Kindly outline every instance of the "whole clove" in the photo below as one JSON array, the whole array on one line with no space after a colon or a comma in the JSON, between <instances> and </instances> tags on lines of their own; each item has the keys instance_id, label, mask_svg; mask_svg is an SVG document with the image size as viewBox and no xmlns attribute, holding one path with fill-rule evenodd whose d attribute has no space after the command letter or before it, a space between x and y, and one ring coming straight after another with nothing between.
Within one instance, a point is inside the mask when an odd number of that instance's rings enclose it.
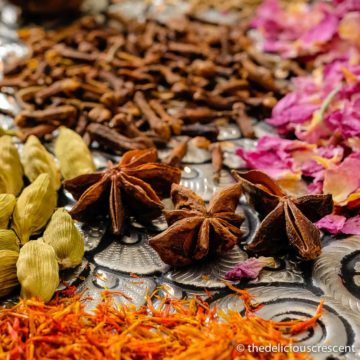
<instances>
[{"instance_id":1,"label":"whole clove","mask_svg":"<svg viewBox=\"0 0 360 360\"><path fill-rule=\"evenodd\" d=\"M179 119L168 114L160 102L160 101L154 99L150 101L150 105L157 114L169 125L174 135L178 135L181 133L181 129L183 124L183 121Z\"/></svg>"},{"instance_id":2,"label":"whole clove","mask_svg":"<svg viewBox=\"0 0 360 360\"><path fill-rule=\"evenodd\" d=\"M46 88L44 88L38 91L35 96L36 102L41 104L43 102L48 98L56 95L63 92L65 93L70 92L70 93L75 91L81 86L79 82L75 80L71 79L65 79L57 81L56 81Z\"/></svg>"},{"instance_id":3,"label":"whole clove","mask_svg":"<svg viewBox=\"0 0 360 360\"><path fill-rule=\"evenodd\" d=\"M162 119L157 116L150 106L141 92L137 92L134 97L134 101L141 111L147 120L150 126L157 134L165 139L169 139L171 135L169 125L165 123Z\"/></svg>"},{"instance_id":4,"label":"whole clove","mask_svg":"<svg viewBox=\"0 0 360 360\"><path fill-rule=\"evenodd\" d=\"M56 126L64 125L70 127L72 127L76 121L76 117L77 113L76 109L72 106L65 105L54 108L47 108L43 110L31 111L27 110L23 110L20 114L16 116L15 120L15 124L20 127L28 127L32 124L41 124L58 125Z\"/></svg>"},{"instance_id":5,"label":"whole clove","mask_svg":"<svg viewBox=\"0 0 360 360\"><path fill-rule=\"evenodd\" d=\"M222 150L221 145L220 143L215 143L210 146L210 150L212 158L213 175L213 179L216 184L220 183L221 172L223 165L223 154Z\"/></svg>"},{"instance_id":6,"label":"whole clove","mask_svg":"<svg viewBox=\"0 0 360 360\"><path fill-rule=\"evenodd\" d=\"M126 21L113 14L109 14L105 21L89 16L80 18L66 27L52 31L39 27L22 30L19 35L29 48L31 56L8 65L4 79L0 81L0 87L10 86L16 88L16 98L22 110L15 120L22 133L21 138L25 139L32 134L43 137L50 133L59 126L67 126L76 131L91 142L97 141L100 145L119 152L151 146L162 146L168 142L172 135L207 136L215 142L218 132L215 123L218 118L237 123L244 137L254 137L246 112L251 113L254 109L264 117L268 115L279 97L286 91L286 77L277 77L276 73L295 74L298 70L290 60L278 60L259 54L247 35L243 24L220 26L187 17L172 23L159 23L149 19L140 24L133 20ZM244 103L247 107L239 108L238 103Z\"/></svg>"},{"instance_id":7,"label":"whole clove","mask_svg":"<svg viewBox=\"0 0 360 360\"><path fill-rule=\"evenodd\" d=\"M102 123L109 121L112 117L112 115L111 111L106 108L102 106L96 106L88 113L88 117L90 121Z\"/></svg>"},{"instance_id":8,"label":"whole clove","mask_svg":"<svg viewBox=\"0 0 360 360\"><path fill-rule=\"evenodd\" d=\"M177 167L180 167L182 159L184 158L187 152L188 147L188 143L190 139L191 138L187 137L185 139L180 142L172 149L168 155L163 161L163 163Z\"/></svg>"},{"instance_id":9,"label":"whole clove","mask_svg":"<svg viewBox=\"0 0 360 360\"><path fill-rule=\"evenodd\" d=\"M251 119L248 116L245 111L245 107L243 103L235 103L233 107L233 111L235 120L240 130L243 137L248 138L254 138L255 136L254 128L253 128Z\"/></svg>"},{"instance_id":10,"label":"whole clove","mask_svg":"<svg viewBox=\"0 0 360 360\"><path fill-rule=\"evenodd\" d=\"M106 148L112 150L116 151L121 152L129 150L144 149L154 147L154 143L150 139L145 137L141 137L129 138L120 134L115 130L103 125L99 124L91 123L87 128L87 132L88 132L92 140L95 140Z\"/></svg>"},{"instance_id":11,"label":"whole clove","mask_svg":"<svg viewBox=\"0 0 360 360\"><path fill-rule=\"evenodd\" d=\"M194 108L185 108L180 114L180 115L184 122L189 123L194 123L198 122L203 123L208 123L210 122L217 117L219 113L215 110L212 109L208 107L198 107Z\"/></svg>"}]
</instances>

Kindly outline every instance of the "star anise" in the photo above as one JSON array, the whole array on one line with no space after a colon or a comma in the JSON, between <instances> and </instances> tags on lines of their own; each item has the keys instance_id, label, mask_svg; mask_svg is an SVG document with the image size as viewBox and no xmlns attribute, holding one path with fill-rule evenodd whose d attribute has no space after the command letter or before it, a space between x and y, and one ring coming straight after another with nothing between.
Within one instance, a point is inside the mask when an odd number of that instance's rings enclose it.
<instances>
[{"instance_id":1,"label":"star anise","mask_svg":"<svg viewBox=\"0 0 360 360\"><path fill-rule=\"evenodd\" d=\"M120 234L122 230L126 211L130 212L140 221L148 221L161 215L163 207L160 197L169 196L172 183L180 183L181 171L174 167L156 162L158 152L154 149L127 151L117 165L110 164L106 170L94 173L82 175L64 182L64 187L73 195L77 202L70 212L74 219L84 221L98 214L110 213L113 233Z\"/></svg>"},{"instance_id":2,"label":"star anise","mask_svg":"<svg viewBox=\"0 0 360 360\"><path fill-rule=\"evenodd\" d=\"M242 235L240 226L244 219L243 215L235 213L241 192L241 186L237 183L224 188L213 196L207 208L204 200L192 191L180 185L172 184L171 197L175 206L175 210L163 211L169 227L169 228L151 239L150 244L159 254L163 261L168 264L176 266L184 266L204 258L209 255L222 253L228 251L234 247Z\"/></svg>"},{"instance_id":3,"label":"star anise","mask_svg":"<svg viewBox=\"0 0 360 360\"><path fill-rule=\"evenodd\" d=\"M290 245L295 250L299 256L305 260L309 260L317 258L321 251L320 232L313 223L317 221L324 216L332 212L333 202L331 195L317 195L291 196L284 193L277 183L264 173L256 170L252 170L244 173L233 171L232 173L235 179L241 184L243 192L246 194L249 202L259 214L262 221L251 243L248 244L247 250L256 253L264 255L274 255L282 251Z\"/></svg>"}]
</instances>

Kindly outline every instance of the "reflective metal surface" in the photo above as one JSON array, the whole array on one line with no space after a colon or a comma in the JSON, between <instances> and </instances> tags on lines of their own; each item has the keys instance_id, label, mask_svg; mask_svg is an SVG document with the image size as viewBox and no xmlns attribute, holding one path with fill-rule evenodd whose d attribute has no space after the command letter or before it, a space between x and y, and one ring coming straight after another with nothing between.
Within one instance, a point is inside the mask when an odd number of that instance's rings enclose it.
<instances>
[{"instance_id":1,"label":"reflective metal surface","mask_svg":"<svg viewBox=\"0 0 360 360\"><path fill-rule=\"evenodd\" d=\"M62 273L63 280L76 286L93 300L87 300L88 309L92 308L101 298L101 291L105 289L117 291L116 302L123 303L144 304L146 294L151 294L156 288L173 296L180 297L196 294L207 298L211 293L214 297L208 301L225 310L230 308L243 311L243 305L237 296L231 294L224 283L224 274L237 263L247 258L247 254L238 246L225 255L207 262L179 269L174 269L163 263L157 254L148 244L149 238L154 234L166 228L166 223L163 217L155 220L151 226L146 228L132 219L124 236L116 238L107 232L108 219L100 219L94 224L77 224L85 236L86 254L83 264L73 271ZM264 270L258 279L237 285L243 288L248 288L258 301L267 305L258 313L265 318L279 320L310 317L314 313L321 297L326 301L324 314L314 329L301 336L300 341L304 344L355 345L360 352L360 235L342 239L326 238L321 256L312 264L303 264L287 258L278 259L275 267ZM214 192L233 181L228 169L244 167L244 162L233 153L237 147L249 149L255 146L254 140L242 139L239 131L235 124L221 127L219 140L227 143L224 159L227 169L222 171L219 183L214 183L210 155L207 151L190 147L187 155L184 159L184 166L181 184L193 190L208 201ZM2 5L3 6L0 19L0 71L4 62L13 56L24 56L27 50L16 40L15 29L17 18L16 8ZM147 5L142 1L125 1L113 6L113 11L121 11L138 18L154 15L156 7ZM258 224L256 213L244 204L240 203L238 210L243 212L246 218L243 226L245 233L243 243L250 240ZM110 155L94 150L93 155L98 169L105 168L108 159L119 160ZM18 107L11 96L0 94L0 107L16 112ZM164 6L160 16L168 17L175 13L179 15L186 7L186 2L179 2L178 12L174 11L175 1L170 7ZM60 197L60 205L70 209L74 202L70 195L63 192ZM274 131L262 122L255 126L258 137ZM11 118L0 114L0 125L10 129L13 125ZM335 358L360 359L360 354L351 353L342 355L334 354ZM315 354L315 359L325 359L332 354ZM16 297L3 300L4 305L16 302ZM210 12L204 15L213 20L220 19ZM166 152L160 153L161 157L166 156ZM49 143L50 152L52 147Z\"/></svg>"}]
</instances>

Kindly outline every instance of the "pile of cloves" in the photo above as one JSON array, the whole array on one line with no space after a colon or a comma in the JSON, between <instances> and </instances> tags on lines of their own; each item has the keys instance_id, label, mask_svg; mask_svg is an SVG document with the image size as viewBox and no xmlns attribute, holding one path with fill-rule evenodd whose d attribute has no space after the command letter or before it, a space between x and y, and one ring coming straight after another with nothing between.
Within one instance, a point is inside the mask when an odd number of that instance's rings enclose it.
<instances>
[{"instance_id":1,"label":"pile of cloves","mask_svg":"<svg viewBox=\"0 0 360 360\"><path fill-rule=\"evenodd\" d=\"M271 58L256 51L241 24L235 26L215 25L187 18L165 24L150 20L140 23L113 15L107 15L100 20L94 17L83 17L64 28L48 31L41 27L26 28L20 31L18 36L29 46L30 56L6 67L4 79L0 83L3 92L8 87L15 87L15 98L23 110L14 118L24 140L32 134L41 138L47 137L59 126L71 127L82 136L88 145L94 142L109 150L121 153L128 150L166 146L172 135L203 136L215 142L218 134L218 124L233 122L238 124L243 137L255 137L251 115L256 107L256 116L267 116L279 97L287 91L288 85L283 71L278 77L274 67L279 65ZM289 76L295 70L292 66L284 64Z\"/></svg>"}]
</instances>

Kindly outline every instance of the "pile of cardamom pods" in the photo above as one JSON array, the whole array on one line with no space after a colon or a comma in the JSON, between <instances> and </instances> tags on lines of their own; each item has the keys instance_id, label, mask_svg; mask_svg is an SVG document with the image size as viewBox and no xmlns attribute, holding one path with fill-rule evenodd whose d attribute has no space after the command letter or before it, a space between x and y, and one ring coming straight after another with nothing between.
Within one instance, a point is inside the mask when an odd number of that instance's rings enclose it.
<instances>
[{"instance_id":1,"label":"pile of cardamom pods","mask_svg":"<svg viewBox=\"0 0 360 360\"><path fill-rule=\"evenodd\" d=\"M61 186L61 178L68 179L76 176L95 171L95 166L90 151L79 135L67 128L60 128L55 145L55 153L57 160L46 149L35 136L30 136L19 153L13 137L6 135L0 136L0 291L0 297L8 295L21 285L21 296L25 298L37 297L49 302L60 283L59 270L75 267L81 263L84 253L84 239L69 213L63 208L57 208L58 191Z\"/></svg>"}]
</instances>

